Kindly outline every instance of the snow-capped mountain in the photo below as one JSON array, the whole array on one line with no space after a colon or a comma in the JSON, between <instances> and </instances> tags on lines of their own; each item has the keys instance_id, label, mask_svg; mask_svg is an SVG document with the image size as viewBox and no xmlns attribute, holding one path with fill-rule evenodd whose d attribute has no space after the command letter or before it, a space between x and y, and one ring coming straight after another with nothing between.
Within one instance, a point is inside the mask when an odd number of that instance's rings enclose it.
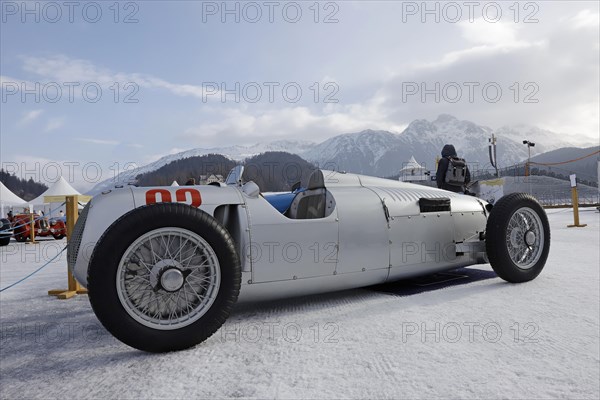
<instances>
[{"instance_id":1,"label":"snow-capped mountain","mask_svg":"<svg viewBox=\"0 0 600 400\"><path fill-rule=\"evenodd\" d=\"M155 169L172 161L179 159L210 154L222 154L233 160L240 161L255 155L271 151L281 151L295 154L299 154L307 151L314 147L315 143L306 141L286 140L279 140L266 143L260 143L249 146L236 145L223 147L209 148L197 148L181 152L163 157L149 165L159 164L152 169Z\"/></svg>"},{"instance_id":2,"label":"snow-capped mountain","mask_svg":"<svg viewBox=\"0 0 600 400\"><path fill-rule=\"evenodd\" d=\"M573 144L567 140L564 140L562 136L551 131L528 125L513 125L511 126L503 126L497 129L494 133L498 136L499 140L508 139L522 144L522 140L527 140L535 143L535 153L540 154L559 148L573 146Z\"/></svg>"},{"instance_id":3,"label":"snow-capped mountain","mask_svg":"<svg viewBox=\"0 0 600 400\"><path fill-rule=\"evenodd\" d=\"M520 162L527 157L527 147L522 144L523 137L529 140L538 140L544 145L536 145L535 154L565 146L572 145L560 139L559 135L533 127L521 126L517 128L505 127L497 132L486 126L478 125L470 121L460 120L451 115L443 114L433 121L422 119L415 120L400 134L395 134L385 131L377 131L367 130L362 132L340 135L327 140L300 155L304 158L324 168L343 170L380 176L394 175L413 156L421 164L431 169L435 168L435 160L444 145L449 143L454 145L459 155L472 164L478 164L479 168L489 168L488 140L494 132L497 136L497 151L499 166L505 166Z\"/></svg>"},{"instance_id":4,"label":"snow-capped mountain","mask_svg":"<svg viewBox=\"0 0 600 400\"><path fill-rule=\"evenodd\" d=\"M553 132L526 125L504 126L496 130L465 120L460 120L451 115L443 114L433 121L423 119L413 120L401 134L377 130L366 130L361 132L344 134L333 137L318 144L296 140L282 140L248 146L230 146L210 149L198 148L166 156L150 164L118 175L116 179L112 179L99 183L89 193L95 194L107 188L131 181L139 174L155 170L175 160L212 153L224 155L234 160L240 161L257 154L269 151L282 151L298 155L324 169L333 169L379 176L390 176L396 174L412 156L420 163L433 170L435 166L435 160L444 145L448 143L454 145L459 155L464 158L471 164L479 163L479 168L489 168L488 140L493 132L497 137L497 149L498 163L500 167L508 166L522 161L528 157L527 146L523 145L522 139L537 142L531 156L562 147L574 146L559 135Z\"/></svg>"},{"instance_id":5,"label":"snow-capped mountain","mask_svg":"<svg viewBox=\"0 0 600 400\"><path fill-rule=\"evenodd\" d=\"M398 146L389 149L376 165L375 174L385 176L397 173L399 162L401 166L413 156L421 164L430 169L435 169L435 158L440 155L441 150L445 144L453 144L457 150L458 154L469 162L489 163L487 145L492 132L491 128L478 125L472 122L459 120L452 116L443 114L433 121L421 119L413 121L399 136L400 142Z\"/></svg>"},{"instance_id":6,"label":"snow-capped mountain","mask_svg":"<svg viewBox=\"0 0 600 400\"><path fill-rule=\"evenodd\" d=\"M400 136L386 131L365 130L361 132L338 135L323 142L300 154L299 155L308 161L312 162L324 169L330 169L352 171L360 171L363 173L374 170L378 162L386 153L391 148L398 146L401 142Z\"/></svg>"}]
</instances>

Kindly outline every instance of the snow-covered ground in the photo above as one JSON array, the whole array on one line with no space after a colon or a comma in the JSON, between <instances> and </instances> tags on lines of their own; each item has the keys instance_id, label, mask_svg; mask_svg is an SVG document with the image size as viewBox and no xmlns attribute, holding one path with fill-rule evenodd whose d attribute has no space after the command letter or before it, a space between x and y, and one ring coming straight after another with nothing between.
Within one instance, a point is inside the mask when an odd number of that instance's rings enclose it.
<instances>
[{"instance_id":1,"label":"snow-covered ground","mask_svg":"<svg viewBox=\"0 0 600 400\"><path fill-rule=\"evenodd\" d=\"M64 253L59 260L21 284L0 293L0 399L25 398L241 398L600 398L600 345L599 215L594 209L581 210L581 222L589 225L584 228L566 228L572 221L571 210L548 210L552 232L552 245L546 268L535 281L518 285L507 284L498 277L407 296L395 296L366 289L360 289L306 298L239 306L222 329L204 343L188 351L158 355L136 351L115 340L97 321L85 295L62 301L46 295L47 290L66 286L66 262ZM13 283L53 256L65 242L47 241L38 245L12 244L0 251L0 288Z\"/></svg>"}]
</instances>

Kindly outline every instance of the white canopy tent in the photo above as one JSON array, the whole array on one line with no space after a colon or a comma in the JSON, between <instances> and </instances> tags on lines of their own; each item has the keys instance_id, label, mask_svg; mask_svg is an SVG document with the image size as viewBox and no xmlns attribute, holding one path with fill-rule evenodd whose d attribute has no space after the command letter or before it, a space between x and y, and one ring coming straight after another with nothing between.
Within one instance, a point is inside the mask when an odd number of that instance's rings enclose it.
<instances>
[{"instance_id":1,"label":"white canopy tent","mask_svg":"<svg viewBox=\"0 0 600 400\"><path fill-rule=\"evenodd\" d=\"M413 181L428 181L428 175L426 175L427 170L415 160L414 156L411 156L410 160L406 163L404 165L400 172L399 180L408 182Z\"/></svg>"},{"instance_id":2,"label":"white canopy tent","mask_svg":"<svg viewBox=\"0 0 600 400\"><path fill-rule=\"evenodd\" d=\"M176 187L180 186L178 182L175 180L174 180L170 186L172 187Z\"/></svg>"},{"instance_id":3,"label":"white canopy tent","mask_svg":"<svg viewBox=\"0 0 600 400\"><path fill-rule=\"evenodd\" d=\"M16 195L11 191L0 181L0 217L5 217L5 210L8 212L6 209L14 207L27 207L29 203Z\"/></svg>"},{"instance_id":4,"label":"white canopy tent","mask_svg":"<svg viewBox=\"0 0 600 400\"><path fill-rule=\"evenodd\" d=\"M57 196L78 195L82 194L75 189L62 177L57 181L52 186L39 196L29 202L33 205L35 210L42 210L49 216L55 216L59 214L59 209L62 203L61 202L55 203L45 203L44 197L49 196ZM52 211L52 215L48 214ZM63 206L62 210L64 210Z\"/></svg>"}]
</instances>

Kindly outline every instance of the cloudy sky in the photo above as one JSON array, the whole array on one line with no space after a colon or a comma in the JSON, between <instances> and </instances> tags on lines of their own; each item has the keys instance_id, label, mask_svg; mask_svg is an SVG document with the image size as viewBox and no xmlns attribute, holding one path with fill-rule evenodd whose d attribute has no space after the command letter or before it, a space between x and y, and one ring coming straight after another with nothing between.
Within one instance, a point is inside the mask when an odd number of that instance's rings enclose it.
<instances>
[{"instance_id":1,"label":"cloudy sky","mask_svg":"<svg viewBox=\"0 0 600 400\"><path fill-rule=\"evenodd\" d=\"M178 150L288 139L319 141L334 135L368 129L384 129L399 133L415 118L433 119L443 112L493 128L515 124L529 124L554 131L579 144L599 141L599 2L474 2L470 3L365 1L357 2L202 2L198 1L74 2L1 1L0 63L2 84L0 158L5 169L50 181L57 164L63 173L94 163L85 172L93 182L99 164L105 178L132 162L141 165ZM77 185L83 188L80 177L73 177Z\"/></svg>"}]
</instances>

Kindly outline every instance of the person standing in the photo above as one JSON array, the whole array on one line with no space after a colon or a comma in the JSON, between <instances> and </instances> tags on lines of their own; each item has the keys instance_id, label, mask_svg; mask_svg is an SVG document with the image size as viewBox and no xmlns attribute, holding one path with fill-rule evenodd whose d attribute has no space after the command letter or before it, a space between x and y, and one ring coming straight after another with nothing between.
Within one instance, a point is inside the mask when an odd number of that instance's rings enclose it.
<instances>
[{"instance_id":1,"label":"person standing","mask_svg":"<svg viewBox=\"0 0 600 400\"><path fill-rule=\"evenodd\" d=\"M458 157L455 147L450 144L446 144L443 148L441 152L442 157L438 163L438 166L436 174L436 182L438 188L458 193L467 193L467 188L466 187L470 181L470 172L464 159Z\"/></svg>"}]
</instances>

